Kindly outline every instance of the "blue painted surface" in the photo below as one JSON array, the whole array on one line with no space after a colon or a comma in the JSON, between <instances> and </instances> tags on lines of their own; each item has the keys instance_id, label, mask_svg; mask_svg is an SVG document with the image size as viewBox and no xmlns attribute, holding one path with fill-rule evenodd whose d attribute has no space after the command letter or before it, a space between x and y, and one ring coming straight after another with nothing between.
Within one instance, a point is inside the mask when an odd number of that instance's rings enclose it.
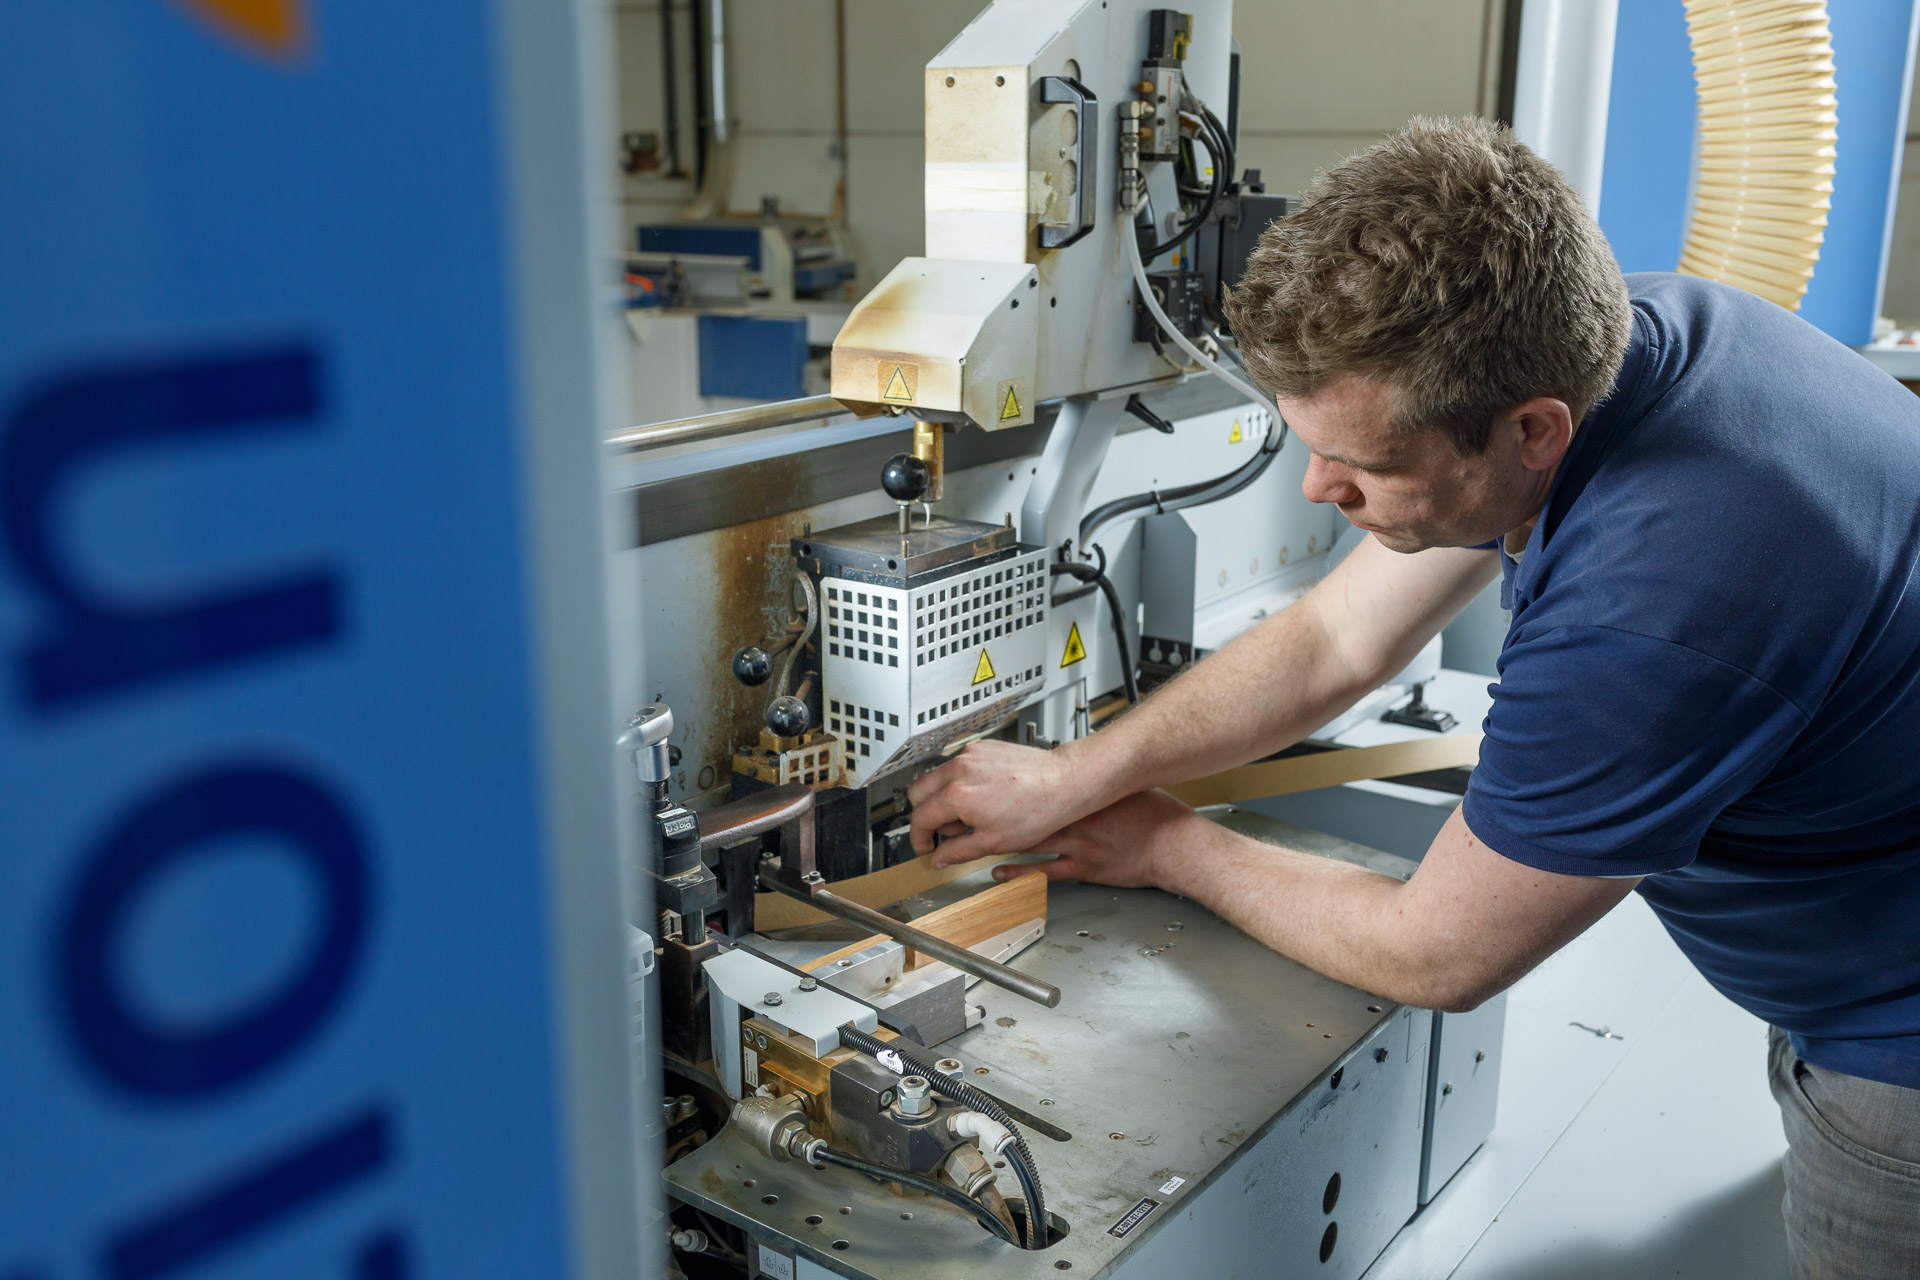
<instances>
[{"instance_id":1,"label":"blue painted surface","mask_svg":"<svg viewBox=\"0 0 1920 1280\"><path fill-rule=\"evenodd\" d=\"M637 244L641 252L747 257L749 271L758 272L762 269L762 228L756 223L741 225L717 225L705 223L674 223L640 226L637 230Z\"/></svg>"},{"instance_id":2,"label":"blue painted surface","mask_svg":"<svg viewBox=\"0 0 1920 1280\"><path fill-rule=\"evenodd\" d=\"M1828 4L1835 56L1838 127L1835 185L1826 239L1799 314L1851 346L1869 342L1881 295L1905 130L1916 37L1915 0L1845 0ZM1620 0L1599 219L1625 271L1673 270L1685 232L1697 111L1684 12L1678 0Z\"/></svg>"},{"instance_id":3,"label":"blue painted surface","mask_svg":"<svg viewBox=\"0 0 1920 1280\"><path fill-rule=\"evenodd\" d=\"M1860 345L1870 342L1882 292L1904 141L1915 44L1915 0L1830 0L1828 7L1836 63L1837 153L1832 206L1821 256L1798 313L1845 344Z\"/></svg>"},{"instance_id":4,"label":"blue painted surface","mask_svg":"<svg viewBox=\"0 0 1920 1280\"><path fill-rule=\"evenodd\" d=\"M260 56L176 2L70 0L0 9L0 309L0 960L0 1277L180 1276L562 1277L569 1269L531 678L516 383L493 7L346 1L308 8L313 44L292 61Z\"/></svg>"},{"instance_id":5,"label":"blue painted surface","mask_svg":"<svg viewBox=\"0 0 1920 1280\"><path fill-rule=\"evenodd\" d=\"M1697 107L1685 15L1680 0L1619 0L1598 220L1625 272L1674 270L1683 243L1692 166Z\"/></svg>"},{"instance_id":6,"label":"blue painted surface","mask_svg":"<svg viewBox=\"0 0 1920 1280\"><path fill-rule=\"evenodd\" d=\"M700 395L773 400L796 398L804 394L803 373L808 354L805 319L800 317L770 317L703 314L698 320Z\"/></svg>"}]
</instances>

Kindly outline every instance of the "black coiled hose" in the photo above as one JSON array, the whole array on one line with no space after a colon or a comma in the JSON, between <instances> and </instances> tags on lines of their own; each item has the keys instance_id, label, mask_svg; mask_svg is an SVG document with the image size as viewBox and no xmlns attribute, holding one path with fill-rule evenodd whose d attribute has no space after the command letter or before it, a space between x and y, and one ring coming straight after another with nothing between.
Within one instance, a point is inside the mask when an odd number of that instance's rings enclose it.
<instances>
[{"instance_id":1,"label":"black coiled hose","mask_svg":"<svg viewBox=\"0 0 1920 1280\"><path fill-rule=\"evenodd\" d=\"M924 1076L935 1094L984 1114L1006 1128L1014 1137L1008 1160L1026 1200L1026 1249L1041 1249L1047 1242L1048 1222L1035 1162L1028 1144L1012 1118L994 1098L957 1077L943 1073L894 1042L883 1042L850 1025L839 1028L842 1042L891 1067L882 1055L893 1054L908 1073Z\"/></svg>"}]
</instances>

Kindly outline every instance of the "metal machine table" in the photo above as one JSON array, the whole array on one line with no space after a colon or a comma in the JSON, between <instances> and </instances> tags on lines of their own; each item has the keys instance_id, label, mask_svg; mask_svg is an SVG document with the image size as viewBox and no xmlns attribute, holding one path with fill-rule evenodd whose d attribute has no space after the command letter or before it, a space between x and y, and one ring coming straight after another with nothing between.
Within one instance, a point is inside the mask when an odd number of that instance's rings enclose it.
<instances>
[{"instance_id":1,"label":"metal machine table","mask_svg":"<svg viewBox=\"0 0 1920 1280\"><path fill-rule=\"evenodd\" d=\"M667 1170L670 1194L747 1230L753 1274L935 1280L942 1277L1135 1276L1358 1277L1416 1210L1431 1016L1343 986L1273 953L1194 904L1157 891L1070 884L1052 886L1047 935L1020 958L1019 967L1062 988L1061 1005L1050 1011L982 984L971 997L987 1005L983 1023L937 1050L962 1061L970 1081L996 1095L1024 1124L1053 1216L1069 1233L1046 1251L1016 1251L944 1203L902 1196L848 1171L772 1161L754 1152L729 1128ZM1209 815L1235 829L1406 878L1414 863L1243 810L1223 808Z\"/></svg>"}]
</instances>

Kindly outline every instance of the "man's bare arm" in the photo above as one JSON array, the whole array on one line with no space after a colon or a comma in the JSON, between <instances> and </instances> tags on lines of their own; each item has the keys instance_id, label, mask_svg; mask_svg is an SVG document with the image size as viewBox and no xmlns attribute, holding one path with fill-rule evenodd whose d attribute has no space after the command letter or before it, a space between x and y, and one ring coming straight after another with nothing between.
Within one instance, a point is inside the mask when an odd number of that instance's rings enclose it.
<instances>
[{"instance_id":1,"label":"man's bare arm","mask_svg":"<svg viewBox=\"0 0 1920 1280\"><path fill-rule=\"evenodd\" d=\"M1456 809L1409 882L1402 882L1350 864L1262 843L1212 823L1161 792L1133 796L1063 831L1045 846L1058 860L1040 865L1050 877L1129 885L1152 885L1197 901L1269 947L1338 981L1400 1002L1444 1010L1468 1010L1503 990L1606 913L1638 883L1637 879L1569 876L1535 870L1499 854L1475 838ZM1010 866L995 869L1000 877L1030 869Z\"/></svg>"},{"instance_id":2,"label":"man's bare arm","mask_svg":"<svg viewBox=\"0 0 1920 1280\"><path fill-rule=\"evenodd\" d=\"M1067 824L1136 791L1196 778L1270 754L1304 737L1403 667L1499 570L1496 553L1440 548L1409 555L1388 551L1369 536L1307 596L1195 666L1097 734L1046 753L992 741L977 743L950 763L923 776L911 787L913 844L922 853L933 847L935 833L951 836L935 860L945 863L1024 849Z\"/></svg>"},{"instance_id":3,"label":"man's bare arm","mask_svg":"<svg viewBox=\"0 0 1920 1280\"><path fill-rule=\"evenodd\" d=\"M1257 759L1297 742L1404 667L1498 572L1498 554L1479 550L1434 549L1410 555L1389 551L1370 536L1305 597L1201 662L1101 733L1064 747L1089 765L1108 799L1204 776Z\"/></svg>"}]
</instances>

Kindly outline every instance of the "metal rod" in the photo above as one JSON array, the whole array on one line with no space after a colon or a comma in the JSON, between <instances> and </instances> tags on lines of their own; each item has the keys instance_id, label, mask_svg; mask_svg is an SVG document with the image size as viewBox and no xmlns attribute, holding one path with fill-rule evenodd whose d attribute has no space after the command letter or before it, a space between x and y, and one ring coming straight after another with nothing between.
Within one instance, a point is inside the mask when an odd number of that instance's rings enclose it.
<instances>
[{"instance_id":1,"label":"metal rod","mask_svg":"<svg viewBox=\"0 0 1920 1280\"><path fill-rule=\"evenodd\" d=\"M769 887L817 909L890 937L910 948L1048 1008L1057 1007L1062 996L1058 988L909 925L826 890L809 891L774 876L764 876L762 881Z\"/></svg>"},{"instance_id":2,"label":"metal rod","mask_svg":"<svg viewBox=\"0 0 1920 1280\"><path fill-rule=\"evenodd\" d=\"M662 423L632 427L608 436L606 443L617 451L630 452L707 440L754 430L830 418L849 411L832 396L822 395L751 406Z\"/></svg>"}]
</instances>

